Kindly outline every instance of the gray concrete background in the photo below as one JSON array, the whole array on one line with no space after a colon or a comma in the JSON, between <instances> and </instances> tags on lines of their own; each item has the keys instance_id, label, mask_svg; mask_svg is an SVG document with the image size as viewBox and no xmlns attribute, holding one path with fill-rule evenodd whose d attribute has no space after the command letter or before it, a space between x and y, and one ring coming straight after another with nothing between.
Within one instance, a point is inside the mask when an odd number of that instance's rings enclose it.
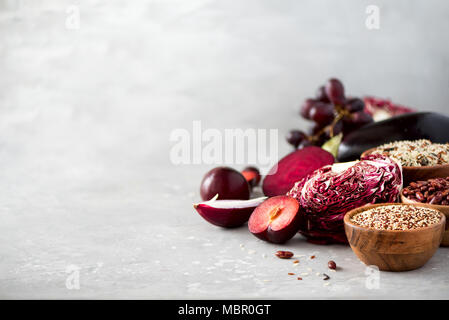
<instances>
[{"instance_id":1,"label":"gray concrete background","mask_svg":"<svg viewBox=\"0 0 449 320\"><path fill-rule=\"evenodd\" d=\"M423 269L399 274L381 273L379 289L368 289L366 269L346 246L310 246L299 236L283 247L257 241L246 229L222 230L205 223L190 206L199 199L198 188L201 177L210 165L173 166L169 158L169 134L176 128L191 128L193 120L200 120L206 128L279 128L279 155L290 150L282 137L289 129L306 125L297 115L299 104L330 76L340 77L351 95L376 94L419 109L446 112L449 98L448 42L449 6L446 1L268 1L165 0L155 1L0 1L0 239L0 298L408 298L447 298L449 291L449 250L441 249ZM367 30L365 7L372 4L380 6L380 30ZM272 255L282 247L293 250L301 262L297 267ZM332 258L343 268L331 275L327 287L316 273L325 272L327 261ZM69 290L66 286L72 265L79 269L80 289ZM71 29L70 18L74 7L80 14L79 28ZM296 281L288 272L303 274L304 281Z\"/></svg>"}]
</instances>

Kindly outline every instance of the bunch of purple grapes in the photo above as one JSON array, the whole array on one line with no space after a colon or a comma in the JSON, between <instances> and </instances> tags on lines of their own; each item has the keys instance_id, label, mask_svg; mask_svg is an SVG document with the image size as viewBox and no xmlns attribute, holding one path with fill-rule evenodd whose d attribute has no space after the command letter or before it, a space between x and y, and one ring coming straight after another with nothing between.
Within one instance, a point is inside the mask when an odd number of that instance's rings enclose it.
<instances>
[{"instance_id":1,"label":"bunch of purple grapes","mask_svg":"<svg viewBox=\"0 0 449 320\"><path fill-rule=\"evenodd\" d=\"M319 87L316 93L316 97L307 99L301 107L300 113L303 118L313 121L314 125L311 129L308 134L300 130L291 130L287 136L287 142L297 149L312 145L320 146L325 142L336 135L343 133L343 135L347 134L369 123L373 122L372 116L364 111L365 105L362 99L354 97L346 97L344 87L340 80L333 78L328 80L326 84Z\"/></svg>"}]
</instances>

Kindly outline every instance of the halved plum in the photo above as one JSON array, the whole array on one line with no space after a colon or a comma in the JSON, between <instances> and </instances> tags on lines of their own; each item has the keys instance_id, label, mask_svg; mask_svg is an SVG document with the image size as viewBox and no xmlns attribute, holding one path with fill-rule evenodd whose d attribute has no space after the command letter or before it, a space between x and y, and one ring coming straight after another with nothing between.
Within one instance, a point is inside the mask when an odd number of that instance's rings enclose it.
<instances>
[{"instance_id":1,"label":"halved plum","mask_svg":"<svg viewBox=\"0 0 449 320\"><path fill-rule=\"evenodd\" d=\"M300 223L300 217L299 212L300 206L297 200L288 196L278 196L267 199L255 209L250 218L248 224L249 231L257 237L263 240L274 243L283 243L289 240L299 231Z\"/></svg>"},{"instance_id":2,"label":"halved plum","mask_svg":"<svg viewBox=\"0 0 449 320\"><path fill-rule=\"evenodd\" d=\"M259 170L255 167L250 166L248 167L247 167L243 170L241 172L243 176L244 176L251 188L252 188L256 187L259 183L261 179L261 176Z\"/></svg>"},{"instance_id":3,"label":"halved plum","mask_svg":"<svg viewBox=\"0 0 449 320\"><path fill-rule=\"evenodd\" d=\"M254 209L257 207L267 199L267 197L262 197L249 200L217 200L218 193L214 198L208 201L202 202L194 205L194 207L203 218L210 223L222 227L231 228L240 226L247 222Z\"/></svg>"}]
</instances>

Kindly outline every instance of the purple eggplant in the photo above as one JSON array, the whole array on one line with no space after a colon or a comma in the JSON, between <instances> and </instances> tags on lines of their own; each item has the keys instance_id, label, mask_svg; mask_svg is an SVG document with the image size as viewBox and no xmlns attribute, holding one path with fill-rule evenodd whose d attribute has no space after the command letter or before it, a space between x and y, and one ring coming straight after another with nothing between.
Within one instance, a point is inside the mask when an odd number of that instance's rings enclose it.
<instances>
[{"instance_id":1,"label":"purple eggplant","mask_svg":"<svg viewBox=\"0 0 449 320\"><path fill-rule=\"evenodd\" d=\"M449 117L438 113L430 112L417 112L415 113L409 113L397 116L381 121L369 124L345 136L339 147L338 160L342 162L352 161L358 159L363 152L367 150L389 142L404 140L428 139L433 142L438 143L449 143Z\"/></svg>"}]
</instances>

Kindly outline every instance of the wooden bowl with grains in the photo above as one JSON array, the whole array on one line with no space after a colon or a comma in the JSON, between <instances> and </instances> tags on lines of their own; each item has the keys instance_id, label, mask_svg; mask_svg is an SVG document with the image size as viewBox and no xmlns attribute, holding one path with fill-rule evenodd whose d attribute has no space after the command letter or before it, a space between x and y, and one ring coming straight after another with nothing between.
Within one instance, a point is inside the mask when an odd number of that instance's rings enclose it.
<instances>
[{"instance_id":1,"label":"wooden bowl with grains","mask_svg":"<svg viewBox=\"0 0 449 320\"><path fill-rule=\"evenodd\" d=\"M403 172L404 186L413 181L426 180L431 178L444 177L449 176L449 144L437 144L423 138L422 140L408 141L398 141L390 143L374 148L369 149L362 153L361 157L376 153L380 153L393 158L398 161L402 166Z\"/></svg>"},{"instance_id":2,"label":"wooden bowl with grains","mask_svg":"<svg viewBox=\"0 0 449 320\"><path fill-rule=\"evenodd\" d=\"M439 211L421 204L384 203L365 206L349 211L344 218L344 225L347 238L352 249L359 259L367 265L374 265L383 271L406 271L416 269L424 265L434 254L442 241L446 220L445 215Z\"/></svg>"},{"instance_id":3,"label":"wooden bowl with grains","mask_svg":"<svg viewBox=\"0 0 449 320\"><path fill-rule=\"evenodd\" d=\"M401 192L401 202L409 204L423 204L430 208L438 210L446 216L446 223L445 230L441 244L441 246L449 247L449 177L442 177L412 182L409 184L404 186L404 188Z\"/></svg>"}]
</instances>

